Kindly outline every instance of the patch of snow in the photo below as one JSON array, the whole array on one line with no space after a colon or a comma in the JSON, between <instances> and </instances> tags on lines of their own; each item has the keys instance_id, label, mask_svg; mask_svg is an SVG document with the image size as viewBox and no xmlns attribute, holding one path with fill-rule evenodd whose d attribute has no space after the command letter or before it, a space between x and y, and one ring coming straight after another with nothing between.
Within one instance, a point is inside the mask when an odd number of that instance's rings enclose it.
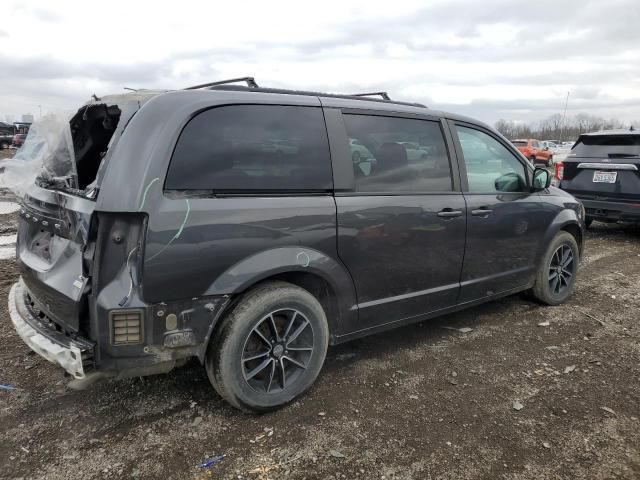
<instances>
[{"instance_id":1,"label":"patch of snow","mask_svg":"<svg viewBox=\"0 0 640 480\"><path fill-rule=\"evenodd\" d=\"M20 208L19 204L18 204L14 202L0 202L0 214L8 214L13 213L19 210Z\"/></svg>"}]
</instances>

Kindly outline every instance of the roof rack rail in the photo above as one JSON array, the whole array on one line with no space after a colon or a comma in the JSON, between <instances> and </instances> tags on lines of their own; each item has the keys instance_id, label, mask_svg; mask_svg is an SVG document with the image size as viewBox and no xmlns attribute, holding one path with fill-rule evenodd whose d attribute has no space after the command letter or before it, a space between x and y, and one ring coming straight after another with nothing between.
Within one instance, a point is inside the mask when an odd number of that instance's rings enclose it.
<instances>
[{"instance_id":1,"label":"roof rack rail","mask_svg":"<svg viewBox=\"0 0 640 480\"><path fill-rule=\"evenodd\" d=\"M361 93L357 94L353 94L350 96L361 97L376 96L380 96L383 100L391 101L391 100L387 92L383 91L378 91L380 92Z\"/></svg>"},{"instance_id":2,"label":"roof rack rail","mask_svg":"<svg viewBox=\"0 0 640 480\"><path fill-rule=\"evenodd\" d=\"M371 98L363 97L362 94L358 95L325 93L325 92L293 90L277 88L253 87L249 87L242 85L237 85L233 84L229 85L221 84L223 85L215 85L208 87L209 90L224 91L239 91L257 93L287 94L290 95L301 95L331 98L336 98L372 102L389 103L414 107L424 108L428 108L425 104L413 103L380 98Z\"/></svg>"},{"instance_id":3,"label":"roof rack rail","mask_svg":"<svg viewBox=\"0 0 640 480\"><path fill-rule=\"evenodd\" d=\"M235 83L244 82L246 83L248 87L253 88L258 88L258 85L253 77L240 77L236 78L207 83L189 87L185 88L184 90L198 89L203 88Z\"/></svg>"}]
</instances>

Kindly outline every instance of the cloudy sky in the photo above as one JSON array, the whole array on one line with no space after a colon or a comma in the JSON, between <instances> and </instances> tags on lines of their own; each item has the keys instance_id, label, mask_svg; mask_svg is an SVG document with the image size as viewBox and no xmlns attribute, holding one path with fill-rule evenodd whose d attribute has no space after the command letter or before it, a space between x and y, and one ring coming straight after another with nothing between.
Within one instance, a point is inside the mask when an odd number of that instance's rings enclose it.
<instances>
[{"instance_id":1,"label":"cloudy sky","mask_svg":"<svg viewBox=\"0 0 640 480\"><path fill-rule=\"evenodd\" d=\"M537 120L563 110L566 93L570 91L569 114L581 112L628 121L640 118L640 0L526 0L371 1L365 0L199 2L187 0L167 2L167 7L150 8L163 2L99 1L3 0L0 28L0 117L38 112L78 106L92 94L118 93L124 88L179 88L224 78L253 75L262 86L345 92L387 90L393 98L423 102L431 107L467 114L491 123L500 118L516 120Z\"/></svg>"}]
</instances>

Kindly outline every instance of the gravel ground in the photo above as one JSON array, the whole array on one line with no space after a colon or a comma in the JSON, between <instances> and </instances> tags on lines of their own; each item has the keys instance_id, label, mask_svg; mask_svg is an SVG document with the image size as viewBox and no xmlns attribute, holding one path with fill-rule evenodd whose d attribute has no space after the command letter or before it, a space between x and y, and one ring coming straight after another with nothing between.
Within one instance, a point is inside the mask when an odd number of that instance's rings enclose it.
<instances>
[{"instance_id":1,"label":"gravel ground","mask_svg":"<svg viewBox=\"0 0 640 480\"><path fill-rule=\"evenodd\" d=\"M41 479L101 478L384 479L581 479L640 478L640 295L640 232L638 228L596 223L589 232L576 292L565 306L544 307L515 296L434 320L331 348L323 371L314 388L299 401L275 413L258 416L242 414L226 405L213 391L201 366L195 361L166 375L101 383L84 392L70 391L60 370L29 351L13 331L4 300L0 305L0 384L14 385L15 391L0 391L0 478ZM0 260L0 298L5 298L18 274L14 260ZM196 467L208 456L226 454L223 462L205 469ZM10 215L0 218L2 235L16 230Z\"/></svg>"}]
</instances>

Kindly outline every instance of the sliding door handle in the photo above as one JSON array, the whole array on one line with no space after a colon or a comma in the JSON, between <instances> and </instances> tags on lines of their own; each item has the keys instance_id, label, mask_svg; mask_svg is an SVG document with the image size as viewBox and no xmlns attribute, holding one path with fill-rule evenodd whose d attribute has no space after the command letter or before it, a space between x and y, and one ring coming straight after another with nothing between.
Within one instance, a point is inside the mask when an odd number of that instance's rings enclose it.
<instances>
[{"instance_id":1,"label":"sliding door handle","mask_svg":"<svg viewBox=\"0 0 640 480\"><path fill-rule=\"evenodd\" d=\"M482 207L478 209L476 209L471 211L472 216L478 216L485 217L491 214L492 210L486 207Z\"/></svg>"},{"instance_id":2,"label":"sliding door handle","mask_svg":"<svg viewBox=\"0 0 640 480\"><path fill-rule=\"evenodd\" d=\"M459 210L455 210L448 208L446 208L436 214L442 218L452 218L459 217L463 215L463 211Z\"/></svg>"}]
</instances>

